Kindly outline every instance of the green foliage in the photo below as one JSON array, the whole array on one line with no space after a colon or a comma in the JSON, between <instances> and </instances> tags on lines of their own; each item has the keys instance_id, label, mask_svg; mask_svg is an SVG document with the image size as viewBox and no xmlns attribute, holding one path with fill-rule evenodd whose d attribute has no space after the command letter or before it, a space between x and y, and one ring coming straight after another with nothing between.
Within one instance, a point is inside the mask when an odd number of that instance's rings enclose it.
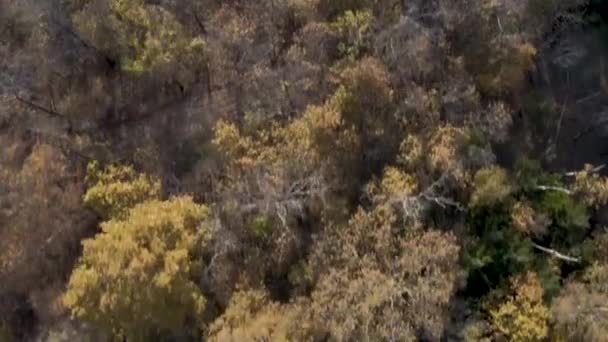
<instances>
[{"instance_id":1,"label":"green foliage","mask_svg":"<svg viewBox=\"0 0 608 342\"><path fill-rule=\"evenodd\" d=\"M318 11L327 18L332 18L341 14L347 11L354 11L363 10L367 8L371 5L372 1L368 0L320 0L318 3Z\"/></svg>"},{"instance_id":2,"label":"green foliage","mask_svg":"<svg viewBox=\"0 0 608 342\"><path fill-rule=\"evenodd\" d=\"M577 199L573 194L567 193L565 186L561 181L559 176L548 173L544 171L539 163L535 161L524 158L518 161L515 170L515 180L521 190L521 194L527 198L530 199L535 210L543 214L550 220L551 224L549 228L549 239L554 242L559 242L561 246L570 246L581 242L585 235L585 230L588 226L589 215L586 203ZM539 186L549 187L549 189L539 189ZM558 190L550 189L552 187L558 188Z\"/></svg>"},{"instance_id":3,"label":"green foliage","mask_svg":"<svg viewBox=\"0 0 608 342\"><path fill-rule=\"evenodd\" d=\"M484 132L478 129L473 129L469 131L468 139L469 138L468 144L482 148L488 145L488 140Z\"/></svg>"},{"instance_id":4,"label":"green foliage","mask_svg":"<svg viewBox=\"0 0 608 342\"><path fill-rule=\"evenodd\" d=\"M570 195L557 191L545 191L542 195L539 205L540 209L549 215L554 220L554 224L567 229L577 229L586 228L589 224L589 216L587 213L587 208L584 203L575 199Z\"/></svg>"},{"instance_id":5,"label":"green foliage","mask_svg":"<svg viewBox=\"0 0 608 342\"><path fill-rule=\"evenodd\" d=\"M468 271L467 291L476 295L486 293L497 286L505 279L529 268L534 259L533 247L529 239L523 237L511 228L511 219L509 208L503 204L498 204L491 207L487 206L471 209L467 219L467 223L471 236L465 256L465 264Z\"/></svg>"},{"instance_id":6,"label":"green foliage","mask_svg":"<svg viewBox=\"0 0 608 342\"><path fill-rule=\"evenodd\" d=\"M263 215L258 215L252 219L250 224L250 228L253 234L258 238L264 239L268 237L272 233L273 229L273 224L267 216Z\"/></svg>"},{"instance_id":7,"label":"green foliage","mask_svg":"<svg viewBox=\"0 0 608 342\"><path fill-rule=\"evenodd\" d=\"M84 242L83 254L72 274L63 301L73 316L91 322L116 335L125 337L130 341L145 341L159 334L172 332L177 333L182 329L193 329L192 323L199 319L206 301L195 281L195 275L200 266L199 250L210 238L210 229L205 221L209 215L206 207L194 203L187 196L163 202L151 200L135 206L123 219L112 219L102 224L102 233Z\"/></svg>"},{"instance_id":8,"label":"green foliage","mask_svg":"<svg viewBox=\"0 0 608 342\"><path fill-rule=\"evenodd\" d=\"M527 159L521 159L516 166L514 174L514 183L518 186L513 188L505 171L496 167L479 170L474 179L474 186L471 201L472 207L469 212L467 223L471 234L465 259L469 273L469 290L482 292L499 287L505 279L526 270L535 270L548 297L554 296L560 288L559 279L560 269L543 257L534 252L532 239L543 244L574 255L580 255L580 248L586 233L585 229L588 225L588 217L586 205L565 191L549 189L539 189L539 185L559 188L563 187L558 177L545 172L537 162ZM512 204L517 197L523 201Z\"/></svg>"},{"instance_id":9,"label":"green foliage","mask_svg":"<svg viewBox=\"0 0 608 342\"><path fill-rule=\"evenodd\" d=\"M137 174L133 168L129 166L123 166L111 165L103 169L100 169L97 162L91 162L88 166L87 182L91 184L84 196L84 203L104 219L121 218L127 214L128 210L132 208L136 205L152 199L158 199L160 196L160 181L144 174Z\"/></svg>"},{"instance_id":10,"label":"green foliage","mask_svg":"<svg viewBox=\"0 0 608 342\"><path fill-rule=\"evenodd\" d=\"M538 161L524 157L517 160L514 170L513 177L520 190L529 195L532 193L538 193L538 191L534 188L539 185L550 186L562 186L559 177L550 174L546 172Z\"/></svg>"},{"instance_id":11,"label":"green foliage","mask_svg":"<svg viewBox=\"0 0 608 342\"><path fill-rule=\"evenodd\" d=\"M542 132L542 126L547 124L548 120L555 117L558 113L558 106L555 100L537 91L525 95L523 105L524 109L529 116L532 124L537 132Z\"/></svg>"}]
</instances>

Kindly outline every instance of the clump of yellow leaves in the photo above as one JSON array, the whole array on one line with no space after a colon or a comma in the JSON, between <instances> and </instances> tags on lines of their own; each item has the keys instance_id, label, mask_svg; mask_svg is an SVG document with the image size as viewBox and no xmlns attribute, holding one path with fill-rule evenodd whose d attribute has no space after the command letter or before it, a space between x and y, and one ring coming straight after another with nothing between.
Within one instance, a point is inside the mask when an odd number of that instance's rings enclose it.
<instances>
[{"instance_id":1,"label":"clump of yellow leaves","mask_svg":"<svg viewBox=\"0 0 608 342\"><path fill-rule=\"evenodd\" d=\"M492 167L479 170L475 175L474 180L474 190L471 197L471 204L474 206L490 206L501 201L511 194L512 188L507 174L505 170L499 167Z\"/></svg>"},{"instance_id":2,"label":"clump of yellow leaves","mask_svg":"<svg viewBox=\"0 0 608 342\"><path fill-rule=\"evenodd\" d=\"M153 333L172 332L187 328L186 322L199 319L206 300L192 277L199 267L198 249L210 240L210 231L206 223L209 213L205 206L195 204L190 197L180 197L166 201L150 200L134 207L121 219L112 219L100 225L103 232L83 243L83 254L71 276L64 298L64 304L75 317L91 322L118 336L126 337L130 341L144 341Z\"/></svg>"},{"instance_id":3,"label":"clump of yellow leaves","mask_svg":"<svg viewBox=\"0 0 608 342\"><path fill-rule=\"evenodd\" d=\"M608 178L601 176L594 172L594 169L592 165L587 164L582 171L576 173L574 187L574 191L584 196L584 200L587 205L597 208L608 203Z\"/></svg>"},{"instance_id":4,"label":"clump of yellow leaves","mask_svg":"<svg viewBox=\"0 0 608 342\"><path fill-rule=\"evenodd\" d=\"M130 208L147 200L159 198L161 186L159 180L143 174L137 174L133 168L129 166L125 166L111 165L100 171L97 162L93 162L88 165L88 170L87 182L92 184L84 196L84 203L104 219L124 217Z\"/></svg>"},{"instance_id":5,"label":"clump of yellow leaves","mask_svg":"<svg viewBox=\"0 0 608 342\"><path fill-rule=\"evenodd\" d=\"M515 293L508 298L496 309L490 311L492 323L497 332L504 336L510 341L516 342L543 341L548 335L548 320L550 317L549 309L543 304L543 299L544 291L536 274L534 273L527 273L512 280L512 289Z\"/></svg>"},{"instance_id":6,"label":"clump of yellow leaves","mask_svg":"<svg viewBox=\"0 0 608 342\"><path fill-rule=\"evenodd\" d=\"M106 0L102 1L72 1L77 7L73 19L80 34L100 50L114 56L118 51L122 69L134 72L140 72L152 70L161 71L172 62L178 60L182 62L171 64L171 74L177 74L183 82L192 77L188 69L203 61L205 44L201 38L196 37L183 26L172 13L168 11L161 6L149 4L142 0ZM103 18L102 22L89 19L93 14Z\"/></svg>"},{"instance_id":7,"label":"clump of yellow leaves","mask_svg":"<svg viewBox=\"0 0 608 342\"><path fill-rule=\"evenodd\" d=\"M518 231L527 235L537 236L541 236L547 232L547 228L550 223L549 218L544 214L536 212L529 202L525 201L519 201L514 203L511 209L511 218L513 223L513 227Z\"/></svg>"},{"instance_id":8,"label":"clump of yellow leaves","mask_svg":"<svg viewBox=\"0 0 608 342\"><path fill-rule=\"evenodd\" d=\"M222 316L215 321L209 328L209 341L214 342L256 341L261 340L284 342L302 340L299 336L305 332L302 320L299 319L297 306L292 304L280 304L272 301L264 291L256 290L240 291L234 294L228 307Z\"/></svg>"}]
</instances>

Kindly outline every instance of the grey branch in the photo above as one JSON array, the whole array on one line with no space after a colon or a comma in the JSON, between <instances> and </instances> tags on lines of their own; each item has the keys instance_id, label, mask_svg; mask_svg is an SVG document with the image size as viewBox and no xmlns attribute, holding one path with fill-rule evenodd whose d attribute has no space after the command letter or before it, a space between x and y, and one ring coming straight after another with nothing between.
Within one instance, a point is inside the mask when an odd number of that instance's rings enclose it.
<instances>
[{"instance_id":1,"label":"grey branch","mask_svg":"<svg viewBox=\"0 0 608 342\"><path fill-rule=\"evenodd\" d=\"M553 186L550 186L538 185L533 188L537 190L548 191L556 191L564 193L568 195L572 195L574 193L573 192L565 188Z\"/></svg>"},{"instance_id":2,"label":"grey branch","mask_svg":"<svg viewBox=\"0 0 608 342\"><path fill-rule=\"evenodd\" d=\"M541 246L537 244L533 244L535 248L548 254L556 258L570 262L579 263L581 262L581 259L565 255L554 250L546 247Z\"/></svg>"},{"instance_id":3,"label":"grey branch","mask_svg":"<svg viewBox=\"0 0 608 342\"><path fill-rule=\"evenodd\" d=\"M597 173L604 169L606 166L606 164L602 164L588 171L589 174L592 174ZM574 177L580 172L578 171L574 171L565 173L564 172L564 176L573 177Z\"/></svg>"},{"instance_id":4,"label":"grey branch","mask_svg":"<svg viewBox=\"0 0 608 342\"><path fill-rule=\"evenodd\" d=\"M402 207L405 213L411 212L408 208L412 208L414 213L419 213L423 208L420 202L423 201L434 203L445 209L447 207L452 207L460 211L466 211L465 207L460 203L450 198L442 196L438 194L438 188L443 186L449 175L449 171L446 171L443 175L423 191L417 195L413 196L404 195L392 197L389 201L390 204L401 204Z\"/></svg>"}]
</instances>

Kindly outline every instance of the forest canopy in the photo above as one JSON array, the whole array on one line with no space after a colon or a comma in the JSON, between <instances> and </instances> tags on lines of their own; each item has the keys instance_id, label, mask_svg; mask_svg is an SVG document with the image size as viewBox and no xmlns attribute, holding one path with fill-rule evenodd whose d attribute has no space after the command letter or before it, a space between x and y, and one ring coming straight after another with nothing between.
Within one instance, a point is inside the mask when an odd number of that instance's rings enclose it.
<instances>
[{"instance_id":1,"label":"forest canopy","mask_svg":"<svg viewBox=\"0 0 608 342\"><path fill-rule=\"evenodd\" d=\"M608 341L608 171L607 164L608 112L608 1L597 0L79 0L0 0L0 341L218 341L308 341Z\"/></svg>"}]
</instances>

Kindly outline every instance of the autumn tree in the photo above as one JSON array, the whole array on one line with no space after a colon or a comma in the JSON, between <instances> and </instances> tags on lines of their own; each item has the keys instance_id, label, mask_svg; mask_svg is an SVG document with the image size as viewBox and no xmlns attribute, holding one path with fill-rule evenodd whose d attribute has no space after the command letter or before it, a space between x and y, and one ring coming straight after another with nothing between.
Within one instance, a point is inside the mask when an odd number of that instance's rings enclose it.
<instances>
[{"instance_id":1,"label":"autumn tree","mask_svg":"<svg viewBox=\"0 0 608 342\"><path fill-rule=\"evenodd\" d=\"M101 224L102 232L92 239L84 241L83 254L72 274L63 301L74 317L88 321L113 334L124 337L131 341L139 341L169 333L178 334L195 334L198 328L195 323L200 319L206 301L196 282L196 275L200 268L200 250L210 238L210 230L208 220L209 212L206 207L194 203L187 196L166 201L150 200L140 204L129 211L124 219L114 218Z\"/></svg>"},{"instance_id":2,"label":"autumn tree","mask_svg":"<svg viewBox=\"0 0 608 342\"><path fill-rule=\"evenodd\" d=\"M94 231L95 219L83 208L81 200L84 189L79 170L73 168L68 158L58 149L45 144L36 144L29 149L24 149L23 141L17 140L11 143L8 136L0 136L4 146L0 158L0 191L3 195L0 204L0 280L3 285L0 291L0 300L3 304L0 310L0 325L6 324L5 329L12 331L16 340L26 338L30 332L26 328L38 322L49 324L63 315L62 309L55 305L63 286L64 279L68 276L79 253L80 239L90 236Z\"/></svg>"},{"instance_id":3,"label":"autumn tree","mask_svg":"<svg viewBox=\"0 0 608 342\"><path fill-rule=\"evenodd\" d=\"M606 273L605 233L608 190L603 164L606 112L606 15L602 1L494 0L281 0L19 0L0 3L0 283L0 339L33 340L276 340L280 341L423 340L603 340Z\"/></svg>"},{"instance_id":4,"label":"autumn tree","mask_svg":"<svg viewBox=\"0 0 608 342\"><path fill-rule=\"evenodd\" d=\"M535 274L529 273L512 280L512 289L515 294L504 302L496 310L491 311L492 321L498 333L512 341L543 341L548 335L548 320L550 316L549 309L543 305L543 290Z\"/></svg>"}]
</instances>

